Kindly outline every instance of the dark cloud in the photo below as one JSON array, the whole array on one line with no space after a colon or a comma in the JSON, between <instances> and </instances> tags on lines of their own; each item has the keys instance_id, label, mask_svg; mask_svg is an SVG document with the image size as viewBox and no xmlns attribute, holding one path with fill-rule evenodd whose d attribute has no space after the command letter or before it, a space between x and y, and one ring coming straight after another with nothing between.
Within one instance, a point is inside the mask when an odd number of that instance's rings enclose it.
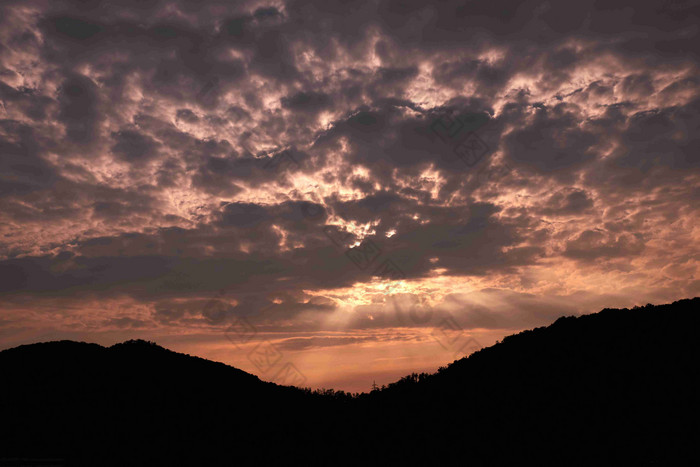
<instances>
[{"instance_id":1,"label":"dark cloud","mask_svg":"<svg viewBox=\"0 0 700 467\"><path fill-rule=\"evenodd\" d=\"M294 111L312 113L317 113L331 105L331 99L329 95L315 92L299 92L291 96L282 98L281 102L283 107L287 108Z\"/></svg>"},{"instance_id":2,"label":"dark cloud","mask_svg":"<svg viewBox=\"0 0 700 467\"><path fill-rule=\"evenodd\" d=\"M47 188L57 181L60 177L54 168L41 157L41 146L36 139L36 133L34 129L19 122L5 120L0 122L0 152L2 156L0 164L4 176L0 182L0 196L7 197L20 197Z\"/></svg>"},{"instance_id":3,"label":"dark cloud","mask_svg":"<svg viewBox=\"0 0 700 467\"><path fill-rule=\"evenodd\" d=\"M143 135L137 131L133 130L123 130L118 132L112 133L112 139L116 142L112 147L112 151L125 161L132 163L147 161L156 157L157 153L158 143L148 136Z\"/></svg>"},{"instance_id":4,"label":"dark cloud","mask_svg":"<svg viewBox=\"0 0 700 467\"><path fill-rule=\"evenodd\" d=\"M564 270L574 263L590 277L618 270L628 298L635 296L639 280L663 290L696 290L693 224L697 216L699 153L697 2L647 2L631 7L623 2L507 2L291 1L280 4L156 1L91 2L35 1L0 5L0 200L0 292L9 299L84 297L116 300L127 296L150 310L151 318L117 315L102 320L105 327L131 329L151 326L223 326L239 315L271 328L311 329L342 304L361 302L345 296L379 281L375 268L390 258L406 283L438 294L477 280L479 287L521 287L548 294L594 287ZM486 292L463 316L469 326L491 329L524 326L546 319L567 304L553 300L535 318L535 299ZM349 327L374 329L402 325L397 317L382 321L378 312L389 305L379 301L357 305ZM308 336L283 343L290 350L360 344L360 337L316 339ZM382 254L370 266L358 267L345 250L363 240L372 240ZM499 300L523 311L525 318L485 312ZM666 271L658 276L630 267L632 263ZM667 266L674 261L687 265L682 274ZM435 315L452 311L449 297Z\"/></svg>"},{"instance_id":5,"label":"dark cloud","mask_svg":"<svg viewBox=\"0 0 700 467\"><path fill-rule=\"evenodd\" d=\"M58 116L66 126L66 134L70 141L80 144L93 142L98 136L100 122L102 115L100 111L100 95L96 84L87 77L72 73L63 83L58 96L60 111Z\"/></svg>"},{"instance_id":6,"label":"dark cloud","mask_svg":"<svg viewBox=\"0 0 700 467\"><path fill-rule=\"evenodd\" d=\"M546 202L546 206L541 212L541 214L552 216L564 215L562 216L581 214L593 206L594 204L588 193L582 190L575 189L553 194Z\"/></svg>"},{"instance_id":7,"label":"dark cloud","mask_svg":"<svg viewBox=\"0 0 700 467\"><path fill-rule=\"evenodd\" d=\"M103 324L108 327L127 328L134 329L146 327L148 323L145 321L131 318L127 317L122 317L120 318L113 318L106 320Z\"/></svg>"},{"instance_id":8,"label":"dark cloud","mask_svg":"<svg viewBox=\"0 0 700 467\"><path fill-rule=\"evenodd\" d=\"M574 171L596 158L596 154L593 150L598 140L596 134L580 127L581 118L579 108L563 104L559 104L552 109L540 108L525 126L515 130L506 137L503 142L510 160L538 172L551 173L569 179Z\"/></svg>"},{"instance_id":9,"label":"dark cloud","mask_svg":"<svg viewBox=\"0 0 700 467\"><path fill-rule=\"evenodd\" d=\"M567 242L564 254L570 257L583 260L593 260L636 255L644 249L645 243L643 239L640 235L634 236L627 235L613 236L600 231L588 230L583 232L575 238Z\"/></svg>"}]
</instances>

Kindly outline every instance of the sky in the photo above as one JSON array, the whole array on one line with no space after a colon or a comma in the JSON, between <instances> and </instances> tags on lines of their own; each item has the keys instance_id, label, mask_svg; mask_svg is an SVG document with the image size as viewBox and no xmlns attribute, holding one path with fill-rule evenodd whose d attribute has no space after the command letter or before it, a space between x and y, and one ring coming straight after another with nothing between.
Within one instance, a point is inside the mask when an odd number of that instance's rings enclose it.
<instances>
[{"instance_id":1,"label":"sky","mask_svg":"<svg viewBox=\"0 0 700 467\"><path fill-rule=\"evenodd\" d=\"M559 317L699 296L700 152L699 3L695 1L459 2L371 1L3 1L0 5L0 349L41 341L68 339L111 345L128 339L146 339L176 351L220 361L279 383L363 392L412 372L431 371L516 332L550 324Z\"/></svg>"}]
</instances>

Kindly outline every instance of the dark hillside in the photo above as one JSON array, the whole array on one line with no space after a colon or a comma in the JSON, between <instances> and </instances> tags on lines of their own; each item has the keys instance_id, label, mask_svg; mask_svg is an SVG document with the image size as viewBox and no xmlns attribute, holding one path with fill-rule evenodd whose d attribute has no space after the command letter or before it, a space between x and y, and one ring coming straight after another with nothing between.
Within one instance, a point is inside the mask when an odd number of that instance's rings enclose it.
<instances>
[{"instance_id":1,"label":"dark hillside","mask_svg":"<svg viewBox=\"0 0 700 467\"><path fill-rule=\"evenodd\" d=\"M699 458L700 342L697 337L700 320L700 298L667 305L606 311L579 317L560 318L550 326L519 333L444 368L434 375L411 375L385 389L354 398L330 391L322 395L260 381L257 377L226 365L176 353L144 341L131 341L110 347L65 341L28 345L0 352L0 410L2 414L0 457L64 458L64 465L260 465L296 462L305 465L647 465L687 464Z\"/></svg>"}]
</instances>

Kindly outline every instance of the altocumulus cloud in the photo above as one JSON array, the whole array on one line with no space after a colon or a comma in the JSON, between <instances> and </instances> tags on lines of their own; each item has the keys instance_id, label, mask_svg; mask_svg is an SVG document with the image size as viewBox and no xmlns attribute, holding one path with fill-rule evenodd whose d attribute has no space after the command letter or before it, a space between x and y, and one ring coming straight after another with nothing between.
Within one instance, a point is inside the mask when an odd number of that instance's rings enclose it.
<instances>
[{"instance_id":1,"label":"altocumulus cloud","mask_svg":"<svg viewBox=\"0 0 700 467\"><path fill-rule=\"evenodd\" d=\"M436 317L454 315L466 329L518 329L547 322L558 313L578 313L595 307L674 299L698 294L698 212L700 187L700 84L698 77L698 2L473 2L337 1L243 2L5 1L0 8L0 272L4 314L0 327L7 346L17 342L13 328L37 336L81 328L96 335L110 330L215 334L243 315L261 329L282 334L285 349L363 345L380 340L396 342L391 334L298 337L295 333L406 327L393 315L392 294L428 302ZM344 250L369 239L400 269L403 281L388 292L370 268L356 268ZM484 151L467 165L459 158L469 150L455 139L472 131ZM214 297L220 302L215 310L205 305Z\"/></svg>"}]
</instances>

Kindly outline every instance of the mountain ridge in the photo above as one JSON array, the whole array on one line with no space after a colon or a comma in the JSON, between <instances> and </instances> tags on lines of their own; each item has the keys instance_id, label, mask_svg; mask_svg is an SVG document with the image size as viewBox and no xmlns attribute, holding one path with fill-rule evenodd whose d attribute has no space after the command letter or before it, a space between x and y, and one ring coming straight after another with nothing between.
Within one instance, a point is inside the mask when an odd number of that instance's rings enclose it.
<instances>
[{"instance_id":1,"label":"mountain ridge","mask_svg":"<svg viewBox=\"0 0 700 467\"><path fill-rule=\"evenodd\" d=\"M314 465L463 463L466 457L471 465L513 465L532 461L544 465L648 465L699 457L693 443L698 440L700 346L696 335L700 319L700 298L629 309L604 309L595 314L559 318L551 324L504 337L503 341L456 361L432 374L411 374L383 389L353 397L341 391L316 391L276 385L228 365L168 350L148 341L134 340L109 346L69 341L29 344L0 351L0 369L5 377L0 390L0 411L6 420L0 429L0 457L32 456L61 457L67 465L220 465L228 462L245 465L299 461Z\"/></svg>"}]
</instances>

